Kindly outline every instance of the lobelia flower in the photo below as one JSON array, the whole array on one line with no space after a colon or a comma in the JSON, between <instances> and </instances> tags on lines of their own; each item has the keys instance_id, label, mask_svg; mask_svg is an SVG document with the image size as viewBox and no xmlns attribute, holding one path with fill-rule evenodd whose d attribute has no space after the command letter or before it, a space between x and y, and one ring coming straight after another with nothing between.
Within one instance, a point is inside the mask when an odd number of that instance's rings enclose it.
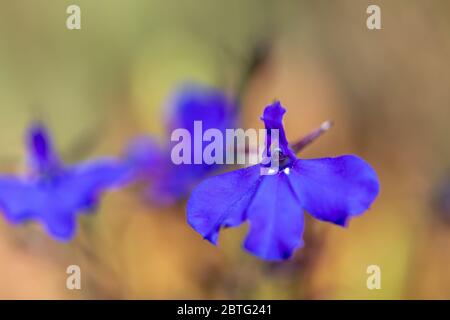
<instances>
[{"instance_id":1,"label":"lobelia flower","mask_svg":"<svg viewBox=\"0 0 450 320\"><path fill-rule=\"evenodd\" d=\"M143 136L134 140L130 145L127 152L130 163L134 168L136 177L145 183L146 189L145 195L150 201L159 205L171 205L187 196L194 186L202 179L219 168L219 164L194 163L194 152L191 152L191 163L174 164L171 158L171 153L177 141L162 143L151 137ZM169 140L175 129L186 129L191 136L195 137L194 121L201 121L203 130L214 128L224 132L226 128L231 128L235 125L237 107L236 103L221 90L192 83L178 87L167 104L165 119L166 131ZM202 153L208 142L201 141L199 145ZM195 139L191 139L191 150L195 150Z\"/></svg>"},{"instance_id":2,"label":"lobelia flower","mask_svg":"<svg viewBox=\"0 0 450 320\"><path fill-rule=\"evenodd\" d=\"M286 110L277 101L265 108L262 119L267 130L266 147L268 155L270 155L271 145L270 132L274 129L278 130L278 146L279 170L273 170L274 174L261 176L261 167L268 165L263 163L215 176L205 180L194 189L187 205L187 219L189 224L206 239L212 243L217 244L220 228L235 227L246 221L249 223L249 230L245 240L244 246L247 251L263 259L270 260L281 260L289 258L296 248L303 246L304 210L319 220L330 222L342 226L346 226L350 218L361 214L369 208L379 192L379 183L375 172L365 161L353 155L346 155L334 158L302 159L296 157L295 152L311 141L327 128L327 123L318 131L309 136L296 145L289 146L282 123L283 116Z\"/></svg>"},{"instance_id":3,"label":"lobelia flower","mask_svg":"<svg viewBox=\"0 0 450 320\"><path fill-rule=\"evenodd\" d=\"M24 176L6 175L0 175L0 206L7 220L14 224L35 220L41 223L50 236L61 241L69 240L74 237L76 226L76 212L88 212L93 210L97 204L100 194L106 189L120 186L126 179L128 167L114 158L103 158L74 165L67 166L63 165L55 151L46 128L42 124L36 123L29 128L27 137L28 163L29 172Z\"/></svg>"}]
</instances>

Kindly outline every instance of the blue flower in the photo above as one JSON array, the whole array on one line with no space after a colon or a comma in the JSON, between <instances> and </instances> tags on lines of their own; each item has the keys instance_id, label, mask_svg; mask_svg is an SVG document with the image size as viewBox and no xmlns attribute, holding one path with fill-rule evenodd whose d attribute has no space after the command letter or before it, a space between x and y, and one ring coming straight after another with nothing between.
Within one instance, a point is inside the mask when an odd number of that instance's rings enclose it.
<instances>
[{"instance_id":1,"label":"blue flower","mask_svg":"<svg viewBox=\"0 0 450 320\"><path fill-rule=\"evenodd\" d=\"M250 224L244 247L251 253L265 260L281 260L289 258L295 250L303 245L302 236L304 228L304 210L319 220L335 223L342 226L346 226L350 218L361 214L369 208L379 192L379 183L375 172L365 161L353 155L346 155L334 158L306 159L297 158L292 147L288 143L281 120L286 111L278 101L265 108L262 118L268 131L266 141L266 148L270 151L271 143L269 134L272 129L279 129L278 147L280 170L271 175L260 175L262 164L256 165L208 178L195 188L187 204L187 218L190 225L206 239L212 243L217 244L220 228L235 227L246 221Z\"/></svg>"},{"instance_id":2,"label":"blue flower","mask_svg":"<svg viewBox=\"0 0 450 320\"><path fill-rule=\"evenodd\" d=\"M191 155L191 163L174 164L171 158L171 150L177 142L171 141L162 143L153 137L143 136L134 140L130 145L127 152L129 160L135 170L136 177L146 185L146 198L152 202L161 205L171 205L186 197L196 184L212 172L220 168L218 164L195 163L193 151ZM215 128L224 133L226 128L233 128L235 124L237 107L235 102L221 90L196 84L185 84L175 90L167 105L165 118L166 133L169 141L173 131L177 129L185 129L194 137L194 121L201 121L203 130ZM202 140L201 152L208 143ZM191 149L194 150L194 138Z\"/></svg>"},{"instance_id":3,"label":"blue flower","mask_svg":"<svg viewBox=\"0 0 450 320\"><path fill-rule=\"evenodd\" d=\"M106 189L118 186L125 182L128 170L126 165L115 159L105 158L69 166L63 165L53 148L50 138L43 124L35 123L29 129L27 138L28 160L28 172L25 176L5 175L0 175L0 207L9 222L16 224L31 220L35 220L41 223L49 234L55 239L63 241L69 240L74 237L76 226L76 212L87 212L93 210L97 204L100 193Z\"/></svg>"}]
</instances>

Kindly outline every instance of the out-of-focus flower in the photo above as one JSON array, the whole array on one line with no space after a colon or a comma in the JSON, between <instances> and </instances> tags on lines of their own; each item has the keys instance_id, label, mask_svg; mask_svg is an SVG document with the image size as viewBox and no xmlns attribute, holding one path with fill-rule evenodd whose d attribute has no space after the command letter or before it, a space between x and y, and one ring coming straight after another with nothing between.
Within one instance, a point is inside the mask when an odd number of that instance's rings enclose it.
<instances>
[{"instance_id":1,"label":"out-of-focus flower","mask_svg":"<svg viewBox=\"0 0 450 320\"><path fill-rule=\"evenodd\" d=\"M270 175L261 175L261 166L267 166L260 164L212 177L204 181L194 189L187 206L187 216L189 224L206 239L216 245L221 227L235 227L248 220L250 228L243 247L251 253L265 260L280 260L289 258L295 249L303 245L302 236L304 225L304 217L302 211L305 210L317 219L334 223L345 227L349 219L366 211L379 193L379 183L375 172L364 160L352 155L346 155L334 158L311 159L307 160L297 158L294 151L299 150L288 145L282 122L285 110L278 101L265 108L262 118L268 131L266 141L266 150L271 150L270 130L277 129L279 134L278 143L279 168ZM269 161L268 166L273 165Z\"/></svg>"},{"instance_id":2,"label":"out-of-focus flower","mask_svg":"<svg viewBox=\"0 0 450 320\"><path fill-rule=\"evenodd\" d=\"M438 185L433 191L432 198L432 202L436 216L446 223L450 224L450 176L446 176Z\"/></svg>"},{"instance_id":3,"label":"out-of-focus flower","mask_svg":"<svg viewBox=\"0 0 450 320\"><path fill-rule=\"evenodd\" d=\"M149 136L143 136L136 139L129 145L127 153L128 158L134 169L137 178L146 184L146 198L152 202L161 205L171 205L187 196L192 189L199 181L218 168L219 164L207 164L203 162L195 165L194 152L191 153L191 164L174 164L171 158L171 149L177 142L170 141L170 136L175 129L186 129L193 137L199 134L194 132L194 121L202 121L202 130L217 129L224 133L227 128L233 128L236 122L237 110L236 102L219 89L204 86L196 84L187 84L178 88L171 97L167 105L165 118L166 132L168 142L162 143ZM201 141L201 153L208 143ZM194 151L194 138L190 149Z\"/></svg>"},{"instance_id":4,"label":"out-of-focus flower","mask_svg":"<svg viewBox=\"0 0 450 320\"><path fill-rule=\"evenodd\" d=\"M31 220L35 220L41 223L52 237L58 240L65 241L70 240L74 236L76 228L76 212L88 212L93 210L97 204L100 194L106 189L122 185L125 181L129 169L125 164L118 160L111 158L103 158L74 165L64 166L54 149L50 138L46 129L42 124L36 123L29 128L27 139L28 159L29 170L25 176L5 175L0 175L0 207L9 222L16 224Z\"/></svg>"}]
</instances>

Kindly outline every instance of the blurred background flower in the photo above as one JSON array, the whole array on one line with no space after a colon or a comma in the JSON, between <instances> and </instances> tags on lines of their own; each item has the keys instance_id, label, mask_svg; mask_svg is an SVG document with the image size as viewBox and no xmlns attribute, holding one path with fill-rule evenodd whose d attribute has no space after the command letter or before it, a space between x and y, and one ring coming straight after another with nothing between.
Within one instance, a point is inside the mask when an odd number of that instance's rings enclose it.
<instances>
[{"instance_id":1,"label":"blurred background flower","mask_svg":"<svg viewBox=\"0 0 450 320\"><path fill-rule=\"evenodd\" d=\"M237 124L238 105L234 98L228 96L219 89L205 86L195 83L186 83L176 89L166 105L166 114L163 120L166 125L166 135L160 143L150 136L142 136L133 140L127 149L126 156L134 172L135 178L147 184L145 194L148 201L160 205L170 205L187 197L194 186L213 172L224 166L216 164L197 163L194 156L196 149L194 122L200 121L203 131L210 129L218 129L225 137L225 130L235 128ZM186 138L171 135L178 129L183 129L190 135L189 152L187 156L189 163L175 164L173 158L173 153L178 155L181 151L175 147ZM201 156L209 142L203 141L199 144ZM227 148L225 138L221 143L225 152ZM184 153L182 158L186 159ZM221 162L225 164L225 159Z\"/></svg>"},{"instance_id":2,"label":"blurred background flower","mask_svg":"<svg viewBox=\"0 0 450 320\"><path fill-rule=\"evenodd\" d=\"M68 241L74 237L77 227L77 214L93 212L98 205L101 194L108 189L117 188L129 181L130 171L128 164L118 159L108 158L97 159L73 165L67 165L62 162L54 148L51 138L45 126L39 123L35 123L30 126L27 133L27 148L29 167L26 173L19 175L0 175L0 207L6 219L13 224L17 224L32 221L40 222L50 236L59 241Z\"/></svg>"},{"instance_id":3,"label":"blurred background flower","mask_svg":"<svg viewBox=\"0 0 450 320\"><path fill-rule=\"evenodd\" d=\"M279 97L290 108L285 123L286 134L299 138L327 119L334 119L333 130L303 152L303 158L355 153L371 163L379 176L382 191L372 209L361 219L355 219L347 231L307 219L305 240L309 245L282 264L264 263L238 249L247 227L223 231L218 249L201 239L186 223L184 203L163 208L150 207L139 199L135 188L105 195L96 215L79 218L82 227L72 243L60 244L50 240L34 224L13 228L2 219L0 227L0 298L387 298L450 298L450 229L435 214L431 199L438 181L447 173L450 157L448 143L450 111L450 66L449 9L447 0L420 0L376 1L382 11L382 30L370 31L366 28L366 9L370 1L283 0L279 1L186 1L180 2L132 0L125 2L117 0L77 1L82 11L82 29L69 31L65 28L66 10L72 1L16 1L2 2L0 13L0 172L17 173L23 158L22 134L30 121L41 118L57 137L61 158L73 163L105 154L119 155L130 140L141 133L167 140L163 118L166 99L181 82L192 81L219 88L239 99L242 128L263 128L258 118L267 102ZM72 264L80 265L82 272L82 291L70 291L65 288L66 268ZM382 290L368 290L366 268L373 264L380 265L382 273ZM267 44L263 63L247 77L251 59L263 43Z\"/></svg>"}]
</instances>

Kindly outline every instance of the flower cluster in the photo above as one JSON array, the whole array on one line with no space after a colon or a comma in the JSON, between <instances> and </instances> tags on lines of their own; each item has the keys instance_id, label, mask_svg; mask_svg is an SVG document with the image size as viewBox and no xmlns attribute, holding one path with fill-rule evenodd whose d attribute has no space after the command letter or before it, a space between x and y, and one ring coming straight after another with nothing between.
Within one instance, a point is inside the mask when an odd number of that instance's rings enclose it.
<instances>
[{"instance_id":1,"label":"flower cluster","mask_svg":"<svg viewBox=\"0 0 450 320\"><path fill-rule=\"evenodd\" d=\"M367 210L378 194L379 186L376 173L364 160L352 155L346 155L334 158L308 159L297 158L296 154L303 145L312 141L321 131L315 132L299 143L289 145L282 122L286 110L277 101L265 108L262 118L267 131L265 150L268 156L260 164L209 177L221 165L215 164L174 164L170 159L173 142L160 142L155 137L146 136L135 139L128 147L124 158L103 158L72 165L64 165L54 149L48 132L42 124L36 123L29 128L27 137L28 169L24 175L0 175L0 208L9 222L16 224L31 220L39 221L53 238L63 241L72 239L75 233L77 213L93 212L103 192L119 187L136 180L144 183L148 199L159 204L172 204L186 197L194 187L187 204L187 219L189 224L208 241L216 245L221 228L238 226L247 221L250 226L244 246L250 253L267 260L280 260L289 258L295 250L303 245L304 210L319 220L346 226L349 220ZM214 128L222 132L237 125L237 103L220 90L196 85L187 85L177 90L168 104L166 122L167 136L176 129L182 128L193 133L195 121L202 121L204 129ZM277 160L277 170L272 170L274 154ZM269 169L269 175L261 175L261 168ZM277 130L277 141L273 141L272 130ZM200 145L201 153L206 145Z\"/></svg>"}]
</instances>

